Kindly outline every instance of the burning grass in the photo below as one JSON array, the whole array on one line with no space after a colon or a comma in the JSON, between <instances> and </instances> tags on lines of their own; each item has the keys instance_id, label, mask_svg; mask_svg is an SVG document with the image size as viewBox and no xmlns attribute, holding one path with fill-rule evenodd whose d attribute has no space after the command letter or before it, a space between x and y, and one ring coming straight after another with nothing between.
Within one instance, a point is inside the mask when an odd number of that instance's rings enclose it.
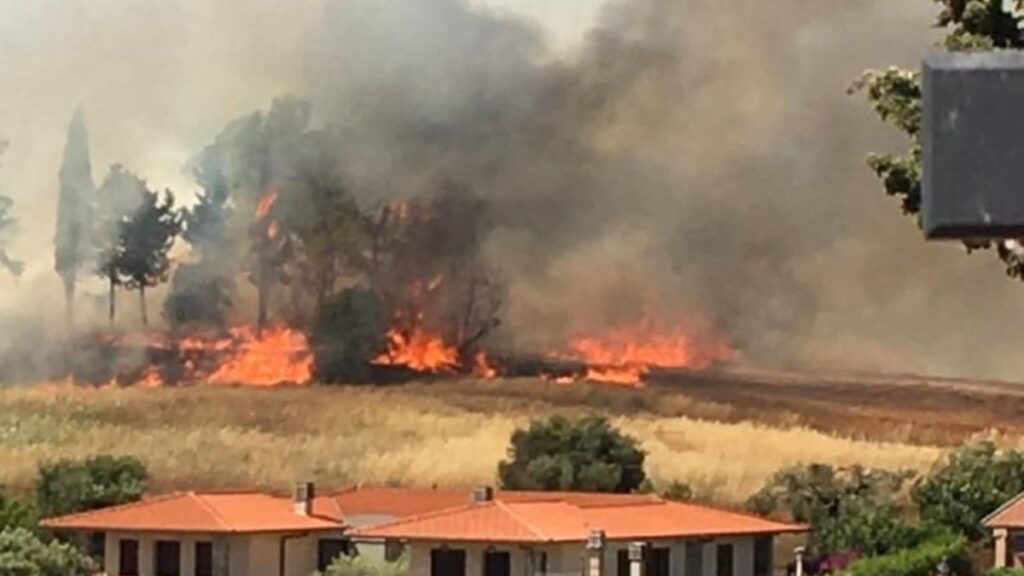
<instances>
[{"instance_id":1,"label":"burning grass","mask_svg":"<svg viewBox=\"0 0 1024 576\"><path fill-rule=\"evenodd\" d=\"M780 466L810 460L846 464L859 463L875 467L925 469L942 451L938 446L840 437L777 419L773 425L740 420L735 406L701 400L665 389L628 390L615 387L546 384L522 381L463 381L384 388L315 387L266 390L237 388L87 389L29 388L0 390L0 482L17 487L28 487L39 460L104 452L140 455L150 466L156 490L190 487L286 486L297 478L313 478L325 485L350 483L447 484L465 485L494 482L496 464L504 455L510 432L530 419L557 411L580 413L596 409L610 412L616 424L640 438L649 453L649 470L656 481L686 480L703 496L727 503L741 501Z\"/></svg>"}]
</instances>

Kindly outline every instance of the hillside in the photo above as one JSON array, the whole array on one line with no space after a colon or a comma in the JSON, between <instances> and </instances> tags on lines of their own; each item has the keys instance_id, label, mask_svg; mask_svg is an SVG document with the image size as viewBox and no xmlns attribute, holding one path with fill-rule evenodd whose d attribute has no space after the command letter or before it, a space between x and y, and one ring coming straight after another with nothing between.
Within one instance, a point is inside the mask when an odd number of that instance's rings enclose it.
<instances>
[{"instance_id":1,"label":"hillside","mask_svg":"<svg viewBox=\"0 0 1024 576\"><path fill-rule=\"evenodd\" d=\"M815 377L775 374L676 374L659 376L653 386L639 390L578 384L560 385L530 380L446 381L382 388L332 387L272 389L216 388L113 389L13 388L0 391L0 482L16 488L28 488L39 460L101 452L135 454L146 460L154 476L153 488L265 486L279 488L301 478L314 478L321 483L479 484L493 482L496 463L503 457L510 432L533 417L560 411L580 413L597 410L611 415L617 424L640 439L649 454L649 470L657 482L687 481L704 497L724 502L740 502L777 468L804 460L924 470L946 447L988 429L1001 429L1000 441L1016 445L1024 394L1011 384L898 377Z\"/></svg>"}]
</instances>

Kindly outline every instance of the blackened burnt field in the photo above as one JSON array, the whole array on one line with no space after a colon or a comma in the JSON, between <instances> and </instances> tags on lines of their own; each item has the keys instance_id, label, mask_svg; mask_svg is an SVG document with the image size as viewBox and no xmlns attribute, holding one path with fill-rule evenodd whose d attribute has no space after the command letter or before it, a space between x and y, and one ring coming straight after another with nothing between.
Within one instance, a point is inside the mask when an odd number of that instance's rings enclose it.
<instances>
[{"instance_id":1,"label":"blackened burnt field","mask_svg":"<svg viewBox=\"0 0 1024 576\"><path fill-rule=\"evenodd\" d=\"M268 389L210 387L85 389L51 386L0 389L0 483L28 489L39 461L104 452L140 455L153 473L153 490L203 487L286 486L297 478L313 478L324 484L468 485L494 482L496 464L504 455L511 432L531 419L558 412L578 415L597 411L640 440L648 454L648 470L657 484L685 480L703 497L726 503L740 502L781 466L812 461L925 471L947 448L981 435L1007 446L1024 446L1024 386L1009 383L902 376L681 372L652 374L650 385L642 389L580 383L560 384L529 379L440 380L385 387L322 386Z\"/></svg>"}]
</instances>

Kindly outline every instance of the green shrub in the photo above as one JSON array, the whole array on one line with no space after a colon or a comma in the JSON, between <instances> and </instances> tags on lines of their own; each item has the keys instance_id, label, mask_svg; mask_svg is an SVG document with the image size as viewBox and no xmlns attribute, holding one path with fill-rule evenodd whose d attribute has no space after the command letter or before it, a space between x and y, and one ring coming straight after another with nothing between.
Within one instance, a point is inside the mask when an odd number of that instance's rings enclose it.
<instances>
[{"instance_id":1,"label":"green shrub","mask_svg":"<svg viewBox=\"0 0 1024 576\"><path fill-rule=\"evenodd\" d=\"M0 484L0 530L19 528L32 529L36 526L37 516L35 506L30 500L9 496Z\"/></svg>"},{"instance_id":2,"label":"green shrub","mask_svg":"<svg viewBox=\"0 0 1024 576\"><path fill-rule=\"evenodd\" d=\"M988 535L980 524L985 517L1024 489L1024 454L1011 450L1001 452L989 441L963 447L951 453L943 460L937 463L929 475L916 483L911 494L922 519L950 527L964 534L972 541L979 541Z\"/></svg>"},{"instance_id":3,"label":"green shrub","mask_svg":"<svg viewBox=\"0 0 1024 576\"><path fill-rule=\"evenodd\" d=\"M970 573L970 566L966 557L967 543L963 536L953 534L947 531L913 547L895 551L888 554L856 560L843 574L847 576L931 576L937 572L938 565L944 561L948 564L951 574L963 575Z\"/></svg>"},{"instance_id":4,"label":"green shrub","mask_svg":"<svg viewBox=\"0 0 1024 576\"><path fill-rule=\"evenodd\" d=\"M40 514L46 517L61 515L135 501L143 496L148 475L145 467L139 459L131 456L100 455L81 460L66 459L40 464L36 483L37 505Z\"/></svg>"},{"instance_id":5,"label":"green shrub","mask_svg":"<svg viewBox=\"0 0 1024 576\"><path fill-rule=\"evenodd\" d=\"M660 492L660 496L667 500L682 502L693 500L693 489L686 483L678 480L672 482Z\"/></svg>"},{"instance_id":6,"label":"green shrub","mask_svg":"<svg viewBox=\"0 0 1024 576\"><path fill-rule=\"evenodd\" d=\"M643 468L645 454L635 439L618 431L604 417L590 416L575 420L555 416L549 419L533 421L528 428L517 430L512 436L507 460L499 463L499 477L503 488L515 490L573 490L628 493L638 490L647 478Z\"/></svg>"},{"instance_id":7,"label":"green shrub","mask_svg":"<svg viewBox=\"0 0 1024 576\"><path fill-rule=\"evenodd\" d=\"M71 545L55 541L44 543L25 528L0 530L0 575L7 576L90 576L96 573L97 569L93 562Z\"/></svg>"},{"instance_id":8,"label":"green shrub","mask_svg":"<svg viewBox=\"0 0 1024 576\"><path fill-rule=\"evenodd\" d=\"M320 576L409 576L409 564L407 556L403 556L393 563L379 560L370 560L363 556L339 556Z\"/></svg>"},{"instance_id":9,"label":"green shrub","mask_svg":"<svg viewBox=\"0 0 1024 576\"><path fill-rule=\"evenodd\" d=\"M319 312L310 338L314 355L314 377L323 382L361 382L370 379L370 362L378 353L386 348L386 334L387 326L379 297L371 290L357 287L347 289L326 301Z\"/></svg>"}]
</instances>

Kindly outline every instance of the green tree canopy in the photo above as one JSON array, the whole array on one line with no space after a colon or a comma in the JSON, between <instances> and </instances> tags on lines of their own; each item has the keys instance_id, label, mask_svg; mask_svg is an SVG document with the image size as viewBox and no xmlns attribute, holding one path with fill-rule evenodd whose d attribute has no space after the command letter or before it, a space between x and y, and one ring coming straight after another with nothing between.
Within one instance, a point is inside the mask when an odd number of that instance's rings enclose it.
<instances>
[{"instance_id":1,"label":"green tree canopy","mask_svg":"<svg viewBox=\"0 0 1024 576\"><path fill-rule=\"evenodd\" d=\"M317 380L325 382L361 382L369 378L370 361L386 347L386 337L387 323L380 300L371 289L355 287L346 289L326 301L317 315L311 336L311 343L314 356L314 373Z\"/></svg>"},{"instance_id":2,"label":"green tree canopy","mask_svg":"<svg viewBox=\"0 0 1024 576\"><path fill-rule=\"evenodd\" d=\"M0 487L0 530L19 528L32 529L35 525L37 520L35 506L31 501L9 495L2 485Z\"/></svg>"},{"instance_id":3,"label":"green tree canopy","mask_svg":"<svg viewBox=\"0 0 1024 576\"><path fill-rule=\"evenodd\" d=\"M96 226L93 240L96 259L96 273L108 282L109 298L108 320L113 325L116 315L116 287L122 283L121 270L124 248L122 240L122 228L126 221L138 207L146 190L145 182L119 164L114 164L96 193L97 202L95 214Z\"/></svg>"},{"instance_id":4,"label":"green tree canopy","mask_svg":"<svg viewBox=\"0 0 1024 576\"><path fill-rule=\"evenodd\" d=\"M97 572L97 568L91 560L70 544L54 541L45 544L29 531L23 528L0 530L0 573L4 576L92 576Z\"/></svg>"},{"instance_id":5,"label":"green tree canopy","mask_svg":"<svg viewBox=\"0 0 1024 576\"><path fill-rule=\"evenodd\" d=\"M515 431L512 436L507 459L499 464L499 476L503 488L517 490L569 490L626 493L636 491L646 478L643 466L645 455L637 440L618 431L602 416L592 416L571 420L562 416L554 416L549 419L533 421L527 428Z\"/></svg>"},{"instance_id":6,"label":"green tree canopy","mask_svg":"<svg viewBox=\"0 0 1024 576\"><path fill-rule=\"evenodd\" d=\"M851 90L863 92L881 119L906 134L912 144L905 154L871 153L867 163L880 179L887 194L899 199L903 212L913 217L920 228L921 184L923 170L920 134L922 115L922 90L919 72L890 67L886 69L867 71ZM1021 18L1017 14L1024 6L1021 0L1006 2L1002 0L935 0L941 7L935 24L948 32L942 41L942 47L952 51L1003 49L1019 49L1024 47L1024 36L1021 29ZM1009 276L1024 280L1024 251L1017 249L1015 243L970 240L964 242L968 250L995 248Z\"/></svg>"},{"instance_id":7,"label":"green tree canopy","mask_svg":"<svg viewBox=\"0 0 1024 576\"><path fill-rule=\"evenodd\" d=\"M936 464L930 474L916 483L911 493L912 499L918 508L921 518L956 530L975 542L987 535L981 525L983 518L1007 501L1024 490L1024 454L1014 450L1000 451L990 442L982 442L958 449Z\"/></svg>"},{"instance_id":8,"label":"green tree canopy","mask_svg":"<svg viewBox=\"0 0 1024 576\"><path fill-rule=\"evenodd\" d=\"M170 269L169 252L181 228L181 216L174 206L174 198L170 191L165 191L162 200L156 192L146 189L142 193L139 205L120 225L120 255L117 268L126 288L139 291L142 323L148 325L145 290L167 280Z\"/></svg>"},{"instance_id":9,"label":"green tree canopy","mask_svg":"<svg viewBox=\"0 0 1024 576\"><path fill-rule=\"evenodd\" d=\"M148 474L144 465L139 459L129 456L98 455L82 460L65 459L41 464L36 481L37 506L40 514L45 517L61 515L135 501L141 498L144 493Z\"/></svg>"}]
</instances>

